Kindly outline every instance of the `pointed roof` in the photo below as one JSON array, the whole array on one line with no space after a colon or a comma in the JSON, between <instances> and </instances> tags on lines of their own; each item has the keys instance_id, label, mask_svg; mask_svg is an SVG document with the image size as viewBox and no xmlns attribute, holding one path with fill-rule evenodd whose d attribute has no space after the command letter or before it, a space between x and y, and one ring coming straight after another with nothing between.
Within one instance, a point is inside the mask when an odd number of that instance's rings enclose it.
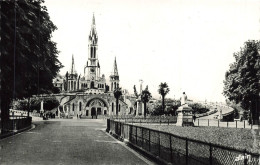
<instances>
[{"instance_id":1,"label":"pointed roof","mask_svg":"<svg viewBox=\"0 0 260 165\"><path fill-rule=\"evenodd\" d=\"M74 61L74 55L72 53L72 61L71 70L71 74L76 74L75 66Z\"/></svg>"},{"instance_id":2,"label":"pointed roof","mask_svg":"<svg viewBox=\"0 0 260 165\"><path fill-rule=\"evenodd\" d=\"M116 56L115 58L113 72L114 77L115 76L119 76L118 73L117 65L116 60Z\"/></svg>"},{"instance_id":3,"label":"pointed roof","mask_svg":"<svg viewBox=\"0 0 260 165\"><path fill-rule=\"evenodd\" d=\"M95 25L95 17L93 12L92 24L93 25Z\"/></svg>"},{"instance_id":4,"label":"pointed roof","mask_svg":"<svg viewBox=\"0 0 260 165\"><path fill-rule=\"evenodd\" d=\"M96 28L95 19L94 12L93 15L91 29L90 33L89 38L91 41L93 39L97 41L98 36L97 35Z\"/></svg>"}]
</instances>

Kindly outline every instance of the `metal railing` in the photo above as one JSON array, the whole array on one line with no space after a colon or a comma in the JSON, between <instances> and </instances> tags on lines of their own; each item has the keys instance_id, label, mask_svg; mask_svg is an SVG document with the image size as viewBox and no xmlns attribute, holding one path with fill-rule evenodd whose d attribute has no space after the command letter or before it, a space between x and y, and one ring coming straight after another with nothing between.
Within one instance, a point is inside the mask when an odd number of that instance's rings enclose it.
<instances>
[{"instance_id":1,"label":"metal railing","mask_svg":"<svg viewBox=\"0 0 260 165\"><path fill-rule=\"evenodd\" d=\"M244 164L245 165L249 164L256 165L260 164L259 159L260 155L257 153L252 153L248 151L235 149L230 147L222 146L201 141L187 138L171 134L171 133L164 132L122 122L107 119L107 131L111 132L117 136L124 139L128 139L129 143L151 154L156 157L158 157L166 162L179 165L186 164L190 164L194 165L201 164L208 164L212 165L218 164L229 165L233 164L240 165Z\"/></svg>"},{"instance_id":2,"label":"metal railing","mask_svg":"<svg viewBox=\"0 0 260 165\"><path fill-rule=\"evenodd\" d=\"M209 126L218 127L235 128L241 128L254 129L258 129L259 127L259 125L254 125L250 124L250 126L246 120L240 121L236 120L232 121L222 121L219 119L196 119L194 123L195 126Z\"/></svg>"},{"instance_id":3,"label":"metal railing","mask_svg":"<svg viewBox=\"0 0 260 165\"><path fill-rule=\"evenodd\" d=\"M118 121L121 121L127 123L147 123L164 124L175 124L177 121L177 116L171 116L159 117L155 116L157 117L145 117L147 118L141 117L128 117L130 118L124 117L118 117L110 118L110 119Z\"/></svg>"}]
</instances>

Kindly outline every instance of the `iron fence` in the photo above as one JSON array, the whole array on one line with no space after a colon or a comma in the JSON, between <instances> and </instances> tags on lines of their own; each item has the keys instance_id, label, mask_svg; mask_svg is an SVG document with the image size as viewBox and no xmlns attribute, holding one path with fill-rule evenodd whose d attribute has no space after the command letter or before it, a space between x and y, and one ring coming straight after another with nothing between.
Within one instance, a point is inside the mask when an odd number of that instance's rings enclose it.
<instances>
[{"instance_id":1,"label":"iron fence","mask_svg":"<svg viewBox=\"0 0 260 165\"><path fill-rule=\"evenodd\" d=\"M249 124L245 121L247 120L239 121L238 120L232 121L222 121L219 119L196 119L194 123L195 126L210 126L219 127L236 128L240 128L255 129L259 129L259 125L255 125Z\"/></svg>"},{"instance_id":2,"label":"iron fence","mask_svg":"<svg viewBox=\"0 0 260 165\"><path fill-rule=\"evenodd\" d=\"M31 126L32 121L32 117L16 116L14 117L13 117L6 121L4 125L2 126L4 126L4 130L9 131L24 129L25 128Z\"/></svg>"},{"instance_id":3,"label":"iron fence","mask_svg":"<svg viewBox=\"0 0 260 165\"><path fill-rule=\"evenodd\" d=\"M130 144L131 144L165 161L173 164L184 165L190 164L195 165L207 164L226 165L226 164L231 165L257 165L260 163L259 160L260 155L256 153L252 153L245 150L240 150L232 148L204 142L175 135L169 133L151 129L140 126L134 125L130 123L126 123L112 120L108 119L107 121L109 124L107 129L117 136L128 140Z\"/></svg>"},{"instance_id":4,"label":"iron fence","mask_svg":"<svg viewBox=\"0 0 260 165\"><path fill-rule=\"evenodd\" d=\"M141 117L114 117L109 119L114 120L121 122L130 123L149 123L166 124L173 124L177 123L177 116L166 116L164 117L145 117L147 118Z\"/></svg>"}]
</instances>

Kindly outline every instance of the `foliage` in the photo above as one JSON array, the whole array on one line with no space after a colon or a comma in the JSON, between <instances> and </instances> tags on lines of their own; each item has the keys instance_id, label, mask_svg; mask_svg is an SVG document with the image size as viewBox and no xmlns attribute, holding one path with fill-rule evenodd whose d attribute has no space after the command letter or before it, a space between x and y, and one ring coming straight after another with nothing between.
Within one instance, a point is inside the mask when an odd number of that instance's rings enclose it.
<instances>
[{"instance_id":1,"label":"foliage","mask_svg":"<svg viewBox=\"0 0 260 165\"><path fill-rule=\"evenodd\" d=\"M164 113L162 110L162 105L155 105L155 107L154 108L149 110L149 114L153 115L151 116L157 116L165 114Z\"/></svg>"},{"instance_id":2,"label":"foliage","mask_svg":"<svg viewBox=\"0 0 260 165\"><path fill-rule=\"evenodd\" d=\"M116 115L118 115L118 108L119 100L122 94L122 92L121 88L116 88L114 91L114 96L116 99Z\"/></svg>"},{"instance_id":3,"label":"foliage","mask_svg":"<svg viewBox=\"0 0 260 165\"><path fill-rule=\"evenodd\" d=\"M225 77L223 94L231 101L235 101L235 103L241 103L242 108L250 110L252 118L254 123L258 123L259 110L258 112L257 106L259 109L259 96L260 90L259 86L260 68L260 55L258 51L260 50L260 42L252 40L245 42L244 47L238 52L234 53L235 62L231 64L229 69L226 73Z\"/></svg>"},{"instance_id":4,"label":"foliage","mask_svg":"<svg viewBox=\"0 0 260 165\"><path fill-rule=\"evenodd\" d=\"M52 32L57 29L50 19L48 12L46 7L42 5L44 1L42 0L37 1L27 0L29 1L22 0L20 1L1 1L1 42L1 54L0 58L1 68L1 97L2 101L1 108L2 113L1 116L2 121L9 119L9 107L11 100L18 98L19 99L30 97L34 94L51 93L53 88L52 80L57 74L62 66L57 57L58 53L55 42L51 41Z\"/></svg>"},{"instance_id":5,"label":"foliage","mask_svg":"<svg viewBox=\"0 0 260 165\"><path fill-rule=\"evenodd\" d=\"M13 104L13 109L18 110L27 110L28 105L28 101L26 100L18 100L20 101L15 101L14 106Z\"/></svg>"},{"instance_id":6,"label":"foliage","mask_svg":"<svg viewBox=\"0 0 260 165\"><path fill-rule=\"evenodd\" d=\"M203 105L199 103L189 103L188 105L192 108L194 113L197 114L201 114L205 113L209 111L209 109Z\"/></svg>"},{"instance_id":7,"label":"foliage","mask_svg":"<svg viewBox=\"0 0 260 165\"><path fill-rule=\"evenodd\" d=\"M49 98L45 98L43 99L44 101L44 110L47 110L48 111L58 107L59 106L59 102L55 97L51 97ZM39 113L39 111L41 107L41 103L42 99L39 98L34 98L30 99L29 109L32 113L33 110L37 110ZM28 108L28 100L26 99L22 100L20 100L16 101L16 104L15 104L13 109L20 110L27 110Z\"/></svg>"},{"instance_id":8,"label":"foliage","mask_svg":"<svg viewBox=\"0 0 260 165\"><path fill-rule=\"evenodd\" d=\"M139 96L139 94L137 92L135 84L133 88L134 88L134 93L137 99Z\"/></svg>"},{"instance_id":9,"label":"foliage","mask_svg":"<svg viewBox=\"0 0 260 165\"><path fill-rule=\"evenodd\" d=\"M163 102L159 100L155 106L153 110L152 108L150 111L150 114L154 116L163 115L169 115L174 116L176 115L176 111L180 105L180 101L179 100L165 99L165 104L166 106L165 111L162 111L162 106L161 102Z\"/></svg>"},{"instance_id":10,"label":"foliage","mask_svg":"<svg viewBox=\"0 0 260 165\"><path fill-rule=\"evenodd\" d=\"M152 98L152 96L148 89L148 86L146 86L145 90L142 91L141 96L141 100L144 104L144 117L146 117L147 110L146 106L148 101Z\"/></svg>"},{"instance_id":11,"label":"foliage","mask_svg":"<svg viewBox=\"0 0 260 165\"><path fill-rule=\"evenodd\" d=\"M159 93L162 97L162 111L164 111L165 107L164 101L165 97L169 92L170 90L167 83L165 81L163 84L162 82L159 86L158 93L159 91Z\"/></svg>"}]
</instances>

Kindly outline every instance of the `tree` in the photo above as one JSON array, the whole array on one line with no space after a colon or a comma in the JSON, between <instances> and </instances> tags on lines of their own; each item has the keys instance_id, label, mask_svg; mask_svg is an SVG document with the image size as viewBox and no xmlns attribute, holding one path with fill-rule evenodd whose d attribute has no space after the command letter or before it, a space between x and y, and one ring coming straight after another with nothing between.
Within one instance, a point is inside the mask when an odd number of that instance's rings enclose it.
<instances>
[{"instance_id":1,"label":"tree","mask_svg":"<svg viewBox=\"0 0 260 165\"><path fill-rule=\"evenodd\" d=\"M121 88L116 88L114 91L114 96L116 99L116 115L118 115L118 111L119 99L121 97L122 93Z\"/></svg>"},{"instance_id":2,"label":"tree","mask_svg":"<svg viewBox=\"0 0 260 165\"><path fill-rule=\"evenodd\" d=\"M133 88L134 88L134 93L137 99L139 96L139 94L137 92L135 84Z\"/></svg>"},{"instance_id":3,"label":"tree","mask_svg":"<svg viewBox=\"0 0 260 165\"><path fill-rule=\"evenodd\" d=\"M162 110L164 113L165 105L164 100L166 95L168 94L170 90L167 83L165 81L163 84L162 82L159 86L159 87L158 91L159 93L162 97Z\"/></svg>"},{"instance_id":4,"label":"tree","mask_svg":"<svg viewBox=\"0 0 260 165\"><path fill-rule=\"evenodd\" d=\"M23 0L19 1L0 1L1 11L1 53L0 60L1 66L1 87L0 91L1 95L1 120L3 129L4 131L4 124L9 118L9 112L10 102L14 99L28 98L35 94L47 93L51 93L53 88L52 80L57 74L62 66L60 62L57 58L59 52L56 47L56 43L51 40L52 32L57 29L50 19L46 7L42 6L43 0L34 1L32 0ZM30 102L29 98L27 103Z\"/></svg>"},{"instance_id":5,"label":"tree","mask_svg":"<svg viewBox=\"0 0 260 165\"><path fill-rule=\"evenodd\" d=\"M144 118L146 118L146 112L147 114L146 110L147 111L146 105L148 101L152 98L151 94L148 89L148 86L146 86L145 90L142 91L141 96L141 100L144 104Z\"/></svg>"},{"instance_id":6,"label":"tree","mask_svg":"<svg viewBox=\"0 0 260 165\"><path fill-rule=\"evenodd\" d=\"M234 101L236 104L241 103L242 108L250 110L250 115L254 125L258 123L260 102L259 95L260 90L259 86L260 70L260 57L259 53L260 47L260 42L258 41L250 40L244 43L244 47L238 52L234 53L235 62L231 64L229 69L226 73L225 76L223 93L230 101Z\"/></svg>"}]
</instances>

